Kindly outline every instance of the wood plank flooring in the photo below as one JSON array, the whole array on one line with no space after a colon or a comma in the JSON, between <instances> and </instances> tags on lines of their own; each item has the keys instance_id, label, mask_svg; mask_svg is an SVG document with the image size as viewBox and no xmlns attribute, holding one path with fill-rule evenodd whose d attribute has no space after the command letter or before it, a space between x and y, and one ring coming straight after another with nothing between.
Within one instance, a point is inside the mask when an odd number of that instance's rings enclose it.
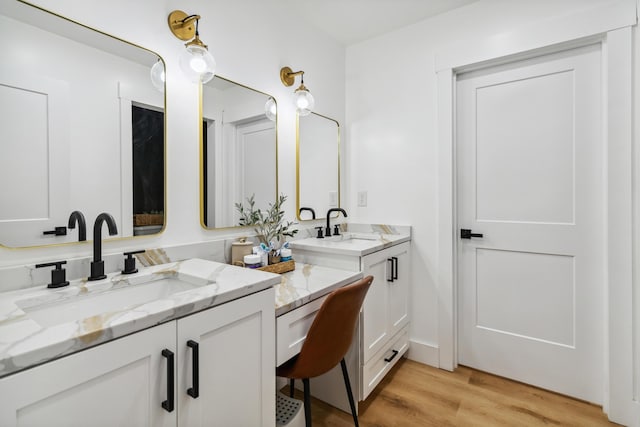
<instances>
[{"instance_id":1,"label":"wood plank flooring","mask_svg":"<svg viewBox=\"0 0 640 427\"><path fill-rule=\"evenodd\" d=\"M617 425L609 422L600 407L551 392L464 367L459 367L454 373L430 367L407 359L402 359L365 402L361 403L359 419L361 427L439 426L570 426L591 427ZM353 426L352 416L317 400L312 399L313 426L317 427L326 426ZM295 397L302 400L302 393Z\"/></svg>"}]
</instances>

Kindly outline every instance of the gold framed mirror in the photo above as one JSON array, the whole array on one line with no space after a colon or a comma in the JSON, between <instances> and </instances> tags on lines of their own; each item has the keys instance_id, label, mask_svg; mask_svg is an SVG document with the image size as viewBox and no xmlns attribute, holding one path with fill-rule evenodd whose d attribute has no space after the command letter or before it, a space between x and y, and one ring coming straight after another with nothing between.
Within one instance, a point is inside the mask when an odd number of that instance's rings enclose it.
<instances>
[{"instance_id":1,"label":"gold framed mirror","mask_svg":"<svg viewBox=\"0 0 640 427\"><path fill-rule=\"evenodd\" d=\"M215 76L211 81L201 87L201 101L201 225L207 229L213 229L237 227L240 219L235 203L245 203L248 197L255 196L256 208L267 209L268 205L275 202L278 192L277 145L277 119L275 99L269 95L219 76Z\"/></svg>"},{"instance_id":2,"label":"gold framed mirror","mask_svg":"<svg viewBox=\"0 0 640 427\"><path fill-rule=\"evenodd\" d=\"M153 52L21 1L4 1L0 6L0 47L6 60L0 64L0 124L5 136L0 147L0 244L7 247L29 247L70 243L79 241L79 231L69 228L71 212L82 211L88 230L101 212L108 212L115 218L118 229L117 238L157 233L164 229L165 201L165 184L164 93L154 87L150 78L151 67L162 59Z\"/></svg>"},{"instance_id":3,"label":"gold framed mirror","mask_svg":"<svg viewBox=\"0 0 640 427\"><path fill-rule=\"evenodd\" d=\"M324 219L329 208L340 208L340 124L335 120L316 113L312 113L306 116L297 116L296 167L296 212L298 220Z\"/></svg>"}]
</instances>

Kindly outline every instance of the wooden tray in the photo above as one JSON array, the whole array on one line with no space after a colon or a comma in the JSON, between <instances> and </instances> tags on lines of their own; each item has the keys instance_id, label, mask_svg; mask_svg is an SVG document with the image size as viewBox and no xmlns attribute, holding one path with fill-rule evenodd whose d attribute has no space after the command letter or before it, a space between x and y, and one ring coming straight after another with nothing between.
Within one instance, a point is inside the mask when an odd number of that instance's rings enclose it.
<instances>
[{"instance_id":1,"label":"wooden tray","mask_svg":"<svg viewBox=\"0 0 640 427\"><path fill-rule=\"evenodd\" d=\"M275 264L271 264L257 269L260 270L280 274L295 270L295 263L293 259L288 261L280 262Z\"/></svg>"}]
</instances>

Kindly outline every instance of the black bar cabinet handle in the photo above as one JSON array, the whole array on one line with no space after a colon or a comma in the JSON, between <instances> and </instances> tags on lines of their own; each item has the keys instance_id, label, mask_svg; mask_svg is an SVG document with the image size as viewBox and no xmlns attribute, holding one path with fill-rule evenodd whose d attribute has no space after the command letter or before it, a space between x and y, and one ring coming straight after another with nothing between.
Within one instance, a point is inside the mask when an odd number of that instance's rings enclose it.
<instances>
[{"instance_id":1,"label":"black bar cabinet handle","mask_svg":"<svg viewBox=\"0 0 640 427\"><path fill-rule=\"evenodd\" d=\"M48 235L63 236L67 235L67 227L63 226L56 226L54 230L50 230L46 231L43 232L43 235Z\"/></svg>"},{"instance_id":2,"label":"black bar cabinet handle","mask_svg":"<svg viewBox=\"0 0 640 427\"><path fill-rule=\"evenodd\" d=\"M393 282L394 280L394 275L393 271L394 267L394 263L392 258L388 258L387 260L388 266L390 263L390 274L388 274L387 282Z\"/></svg>"},{"instance_id":3,"label":"black bar cabinet handle","mask_svg":"<svg viewBox=\"0 0 640 427\"><path fill-rule=\"evenodd\" d=\"M390 362L400 353L396 350L392 350L393 353L391 357L387 358L384 359L385 362Z\"/></svg>"},{"instance_id":4,"label":"black bar cabinet handle","mask_svg":"<svg viewBox=\"0 0 640 427\"><path fill-rule=\"evenodd\" d=\"M392 271L394 281L398 279L398 258L396 257L392 257L394 267Z\"/></svg>"},{"instance_id":5,"label":"black bar cabinet handle","mask_svg":"<svg viewBox=\"0 0 640 427\"><path fill-rule=\"evenodd\" d=\"M192 387L187 390L188 395L195 399L199 397L199 344L192 340L187 341L187 346L192 349Z\"/></svg>"},{"instance_id":6,"label":"black bar cabinet handle","mask_svg":"<svg viewBox=\"0 0 640 427\"><path fill-rule=\"evenodd\" d=\"M163 357L167 358L167 400L163 401L161 405L168 412L172 412L174 409L174 353L167 349L163 349L161 353Z\"/></svg>"}]
</instances>

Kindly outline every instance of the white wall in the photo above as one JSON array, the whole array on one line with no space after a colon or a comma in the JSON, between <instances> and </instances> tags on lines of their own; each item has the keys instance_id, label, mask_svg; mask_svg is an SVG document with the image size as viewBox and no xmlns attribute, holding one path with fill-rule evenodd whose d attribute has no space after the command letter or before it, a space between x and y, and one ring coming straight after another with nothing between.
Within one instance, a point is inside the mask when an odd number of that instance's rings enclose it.
<instances>
[{"instance_id":1,"label":"white wall","mask_svg":"<svg viewBox=\"0 0 640 427\"><path fill-rule=\"evenodd\" d=\"M305 84L316 97L316 111L344 122L344 75L345 51L343 47L325 35L302 25L284 10L276 10L261 1L244 1L212 0L208 2L168 0L113 1L83 0L33 0L36 5L156 52L165 60L167 71L166 107L167 173L167 203L166 230L160 235L105 243L103 250L107 254L134 248L150 248L217 239L232 232L209 231L200 227L199 184L199 87L190 83L181 73L177 60L184 44L172 35L167 24L167 16L174 8L202 16L199 28L201 37L215 57L218 64L217 74L274 96L278 102L279 190L289 196L286 208L288 218L295 218L295 113L291 105L292 88L284 87L279 78L279 69L284 66L305 70ZM33 263L42 260L63 259L91 254L91 245L87 244L30 249L14 249L0 248L0 267Z\"/></svg>"},{"instance_id":2,"label":"white wall","mask_svg":"<svg viewBox=\"0 0 640 427\"><path fill-rule=\"evenodd\" d=\"M412 292L412 323L411 338L413 342L425 344L423 350L417 357L425 362L437 364L438 328L438 299L435 280L438 261L438 223L437 105L435 55L447 50L447 46L457 45L536 24L538 28L544 28L542 21L608 2L605 0L547 0L537 1L481 0L470 5L347 48L346 82L347 130L347 195L351 203L347 207L353 222L408 224L413 225ZM356 207L357 191L368 191L368 207Z\"/></svg>"}]
</instances>

